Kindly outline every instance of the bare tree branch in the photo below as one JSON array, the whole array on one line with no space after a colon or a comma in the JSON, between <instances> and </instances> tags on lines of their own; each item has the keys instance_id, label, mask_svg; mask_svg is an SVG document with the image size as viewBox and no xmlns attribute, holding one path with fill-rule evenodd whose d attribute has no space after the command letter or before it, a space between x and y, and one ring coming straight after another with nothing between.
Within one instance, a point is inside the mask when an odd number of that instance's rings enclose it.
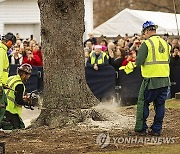
<instances>
[{"instance_id":1,"label":"bare tree branch","mask_svg":"<svg viewBox=\"0 0 180 154\"><path fill-rule=\"evenodd\" d=\"M158 4L160 3L156 3L149 1L146 0L142 2L144 3L148 4L147 3L160 9L165 9L170 12L174 12L174 10L169 7Z\"/></svg>"}]
</instances>

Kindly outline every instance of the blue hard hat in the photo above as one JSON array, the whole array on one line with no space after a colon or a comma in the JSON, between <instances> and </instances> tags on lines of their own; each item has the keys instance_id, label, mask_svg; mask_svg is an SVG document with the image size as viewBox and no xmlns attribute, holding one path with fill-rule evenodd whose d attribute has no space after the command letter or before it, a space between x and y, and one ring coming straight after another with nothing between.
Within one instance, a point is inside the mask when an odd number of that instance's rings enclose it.
<instances>
[{"instance_id":1,"label":"blue hard hat","mask_svg":"<svg viewBox=\"0 0 180 154\"><path fill-rule=\"evenodd\" d=\"M143 31L147 28L150 27L154 27L156 29L159 27L156 25L151 21L145 21L147 22L143 23L142 27L142 31Z\"/></svg>"}]
</instances>

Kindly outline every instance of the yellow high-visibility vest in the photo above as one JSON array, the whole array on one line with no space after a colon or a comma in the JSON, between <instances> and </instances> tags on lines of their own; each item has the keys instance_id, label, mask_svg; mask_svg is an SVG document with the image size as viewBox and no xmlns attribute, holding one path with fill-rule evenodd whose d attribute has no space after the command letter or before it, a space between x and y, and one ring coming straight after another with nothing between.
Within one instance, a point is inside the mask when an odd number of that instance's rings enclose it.
<instances>
[{"instance_id":1,"label":"yellow high-visibility vest","mask_svg":"<svg viewBox=\"0 0 180 154\"><path fill-rule=\"evenodd\" d=\"M103 64L104 62L104 58L106 55L108 59L108 57L107 54L105 52L101 52L97 60L97 64ZM90 55L91 63L92 65L96 63L96 56L95 52L91 52Z\"/></svg>"},{"instance_id":2,"label":"yellow high-visibility vest","mask_svg":"<svg viewBox=\"0 0 180 154\"><path fill-rule=\"evenodd\" d=\"M21 118L22 112L22 106L17 104L15 101L15 94L14 96L15 87L19 84L23 84L24 88L23 96L25 92L25 87L19 75L15 75L10 77L9 77L7 82L8 86L9 87L12 89L6 89L5 91L7 99L7 103L6 110L13 114L18 114Z\"/></svg>"},{"instance_id":3,"label":"yellow high-visibility vest","mask_svg":"<svg viewBox=\"0 0 180 154\"><path fill-rule=\"evenodd\" d=\"M171 48L169 44L163 39L158 36L153 36L151 37L145 41L146 44L148 48L148 54L146 59L144 63L141 67L142 76L147 78L158 77L169 77L170 72L169 63L169 57Z\"/></svg>"},{"instance_id":4,"label":"yellow high-visibility vest","mask_svg":"<svg viewBox=\"0 0 180 154\"><path fill-rule=\"evenodd\" d=\"M7 54L7 50L8 50L7 46L5 45L1 42L0 43L0 86L2 86L2 84L6 84L7 82L8 77L9 73L9 62Z\"/></svg>"}]
</instances>

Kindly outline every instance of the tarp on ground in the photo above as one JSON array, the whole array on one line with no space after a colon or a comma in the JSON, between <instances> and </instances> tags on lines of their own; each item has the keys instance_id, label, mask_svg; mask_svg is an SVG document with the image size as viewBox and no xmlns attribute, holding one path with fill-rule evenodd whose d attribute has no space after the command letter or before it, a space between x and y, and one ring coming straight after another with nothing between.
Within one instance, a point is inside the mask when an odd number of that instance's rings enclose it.
<instances>
[{"instance_id":1,"label":"tarp on ground","mask_svg":"<svg viewBox=\"0 0 180 154\"><path fill-rule=\"evenodd\" d=\"M135 10L127 9L127 8L122 11L104 23L95 28L93 31L95 37L99 37L102 35L106 36L107 37L115 37L119 35L123 36L127 33L130 37L131 36L135 33L140 34L142 29L142 24L146 21L152 21L160 27L157 29L157 33L159 34L163 34L167 33L171 35L173 34L176 35L178 34L177 30L177 26L176 21L175 14L171 13L158 12L150 11ZM177 19L179 27L179 32L180 30L180 14L177 14Z\"/></svg>"}]
</instances>

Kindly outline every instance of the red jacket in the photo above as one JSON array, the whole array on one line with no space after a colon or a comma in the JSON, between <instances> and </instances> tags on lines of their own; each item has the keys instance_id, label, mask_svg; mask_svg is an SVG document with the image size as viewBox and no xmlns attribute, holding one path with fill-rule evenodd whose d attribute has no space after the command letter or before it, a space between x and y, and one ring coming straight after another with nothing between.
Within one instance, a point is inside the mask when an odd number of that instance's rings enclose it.
<instances>
[{"instance_id":1,"label":"red jacket","mask_svg":"<svg viewBox=\"0 0 180 154\"><path fill-rule=\"evenodd\" d=\"M23 64L26 63L30 64L32 66L42 66L42 61L37 55L33 55L33 58L30 60L29 61L27 56L26 55L23 59L23 63L22 61Z\"/></svg>"},{"instance_id":2,"label":"red jacket","mask_svg":"<svg viewBox=\"0 0 180 154\"><path fill-rule=\"evenodd\" d=\"M122 66L126 66L128 63L129 61L133 62L135 62L135 60L131 59L128 61L126 58L122 63Z\"/></svg>"},{"instance_id":3,"label":"red jacket","mask_svg":"<svg viewBox=\"0 0 180 154\"><path fill-rule=\"evenodd\" d=\"M31 51L33 52L33 56L34 55L40 56L39 57L42 61L42 51L40 50L36 51Z\"/></svg>"}]
</instances>

